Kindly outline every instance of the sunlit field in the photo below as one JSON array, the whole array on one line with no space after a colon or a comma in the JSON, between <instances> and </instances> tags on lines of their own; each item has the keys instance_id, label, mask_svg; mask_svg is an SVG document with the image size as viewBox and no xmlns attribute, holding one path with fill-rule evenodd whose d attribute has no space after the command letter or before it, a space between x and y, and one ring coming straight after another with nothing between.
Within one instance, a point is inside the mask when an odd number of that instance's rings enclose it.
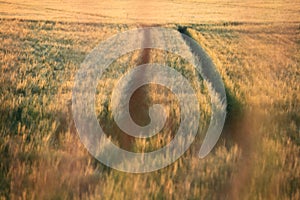
<instances>
[{"instance_id":1,"label":"sunlit field","mask_svg":"<svg viewBox=\"0 0 300 200\"><path fill-rule=\"evenodd\" d=\"M202 1L107 1L31 1L5 0L0 2L0 137L0 199L296 199L300 199L300 10L300 4L295 1L218 1L214 0ZM149 124L147 109L152 102L165 104L169 116L166 127L155 137L148 139L135 139L127 135L118 128L113 119L110 102L112 90L120 77L130 69L145 63L159 63L167 65L175 69L185 76L196 90L201 112L197 138L186 153L174 163L162 169L153 172L137 174L121 172L110 168L99 162L86 150L79 137L72 116L72 90L76 73L87 55L101 42L118 33L137 28L154 25L177 30L193 38L204 48L213 61L221 76L225 86L227 98L227 117L221 137L211 153L201 160L197 155L211 116L210 97L207 92L207 88L201 77L196 76L193 67L177 55L153 49L133 51L117 59L105 72L97 87L95 109L99 123L114 143L125 149L135 152L149 152L162 147L172 140L180 122L178 103L170 91L157 85L149 85L138 89L136 96L143 96L143 103L133 100L132 117L139 125Z\"/></svg>"}]
</instances>

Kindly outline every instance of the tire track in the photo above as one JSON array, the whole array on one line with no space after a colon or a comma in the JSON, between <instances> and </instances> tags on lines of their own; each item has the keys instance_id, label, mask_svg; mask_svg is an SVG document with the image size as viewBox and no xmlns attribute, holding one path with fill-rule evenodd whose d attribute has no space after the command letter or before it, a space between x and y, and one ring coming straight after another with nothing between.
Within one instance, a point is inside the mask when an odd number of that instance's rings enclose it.
<instances>
[{"instance_id":1,"label":"tire track","mask_svg":"<svg viewBox=\"0 0 300 200\"><path fill-rule=\"evenodd\" d=\"M149 94L149 89L146 87L142 87L136 90L131 98L129 105L130 111L131 114L134 121L141 126L143 126L147 125L150 121L150 119L148 115L148 110L149 104L148 100ZM151 49L142 49L140 55L140 56L136 65L137 66L149 63L150 61L150 53ZM143 37L142 46L149 46L151 42L151 37L150 30L146 29L143 29ZM137 81L145 79L146 75L147 75L145 70L143 70L131 79L136 80L138 80ZM146 28L146 26L142 24L142 28Z\"/></svg>"},{"instance_id":2,"label":"tire track","mask_svg":"<svg viewBox=\"0 0 300 200\"><path fill-rule=\"evenodd\" d=\"M141 126L144 126L151 122L148 114L149 102L149 88L142 86L136 90L133 94L130 99L129 105L129 109L131 117L135 123ZM111 128L114 135L117 139L121 148L126 149L124 150L132 151L136 138L128 134L121 130L115 122ZM137 66L149 63L150 61L150 53L151 49L142 49L140 53L139 57L135 65ZM151 40L151 35L149 29L143 29L143 37L142 46L150 45ZM146 71L142 71L133 77L130 78L133 80L143 80L146 75ZM141 28L144 28L148 26L142 25Z\"/></svg>"},{"instance_id":3,"label":"tire track","mask_svg":"<svg viewBox=\"0 0 300 200\"><path fill-rule=\"evenodd\" d=\"M257 144L259 140L259 135L254 131L258 125L256 120L253 120L253 118L261 118L256 111L249 111L245 109L239 99L237 99L229 88L227 88L225 84L226 92L227 104L227 114L225 123L222 132L223 138L228 141L225 143L231 143L235 144L239 147L241 151L241 155L235 166L238 170L232 174L229 181L224 185L224 189L218 193L219 198L234 199L240 199L245 193L248 188L246 187L251 184L253 168L254 168L256 150ZM193 55L198 57L204 61L201 62L205 63L210 58L206 58L201 55ZM184 29L184 34L191 36L188 31ZM191 46L187 42L187 44L192 50L194 46Z\"/></svg>"}]
</instances>

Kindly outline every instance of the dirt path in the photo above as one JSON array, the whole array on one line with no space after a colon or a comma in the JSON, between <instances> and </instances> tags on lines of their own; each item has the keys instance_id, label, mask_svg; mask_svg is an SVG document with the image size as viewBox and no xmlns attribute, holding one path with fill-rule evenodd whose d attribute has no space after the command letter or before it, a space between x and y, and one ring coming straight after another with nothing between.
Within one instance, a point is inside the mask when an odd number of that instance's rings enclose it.
<instances>
[{"instance_id":1,"label":"dirt path","mask_svg":"<svg viewBox=\"0 0 300 200\"><path fill-rule=\"evenodd\" d=\"M149 87L143 86L142 87L136 90L132 96L129 105L131 115L133 119L138 125L143 126L147 125L150 121L150 119L148 115L148 111L149 103L148 104ZM140 55L140 56L136 65L137 66L149 63L150 59L150 53L151 49L142 49ZM150 32L148 29L144 29L143 32L143 46L148 46L151 41L151 37ZM142 80L146 77L146 72L143 70L135 76L134 75L133 80ZM142 25L143 28L147 26L143 25Z\"/></svg>"},{"instance_id":2,"label":"dirt path","mask_svg":"<svg viewBox=\"0 0 300 200\"><path fill-rule=\"evenodd\" d=\"M148 99L149 91L149 87L143 86L136 90L130 98L129 107L131 117L135 123L141 126L144 126L150 123L150 119L148 114L149 104L149 97ZM104 122L104 131L111 134L113 138L116 138L121 148L126 150L131 151L134 145L135 138L127 133L121 130L115 122L111 123ZM137 66L149 63L150 59L150 49L142 49L139 57L137 63L134 65ZM143 46L147 46L151 40L150 30L144 30L143 37ZM132 80L143 80L146 75L144 70L140 72L133 77L132 76ZM142 27L146 27L144 24ZM108 127L107 124L111 124Z\"/></svg>"},{"instance_id":3,"label":"dirt path","mask_svg":"<svg viewBox=\"0 0 300 200\"><path fill-rule=\"evenodd\" d=\"M250 116L243 113L236 113L236 109L240 109L234 105L234 110L229 111L224 130L222 134L231 143L237 144L241 150L242 154L241 158L237 163L237 171L232 176L230 181L226 184L226 188L222 191L219 191L221 197L226 197L230 199L238 199L243 193L247 189L247 185L249 185L251 180L253 163L252 163L255 150L255 144L257 139L253 132L253 128L254 124L249 122ZM129 105L130 113L132 118L135 123L141 126L144 126L151 122L148 113L151 99L149 95L154 95L149 86L142 86L134 92L130 100ZM132 151L132 148L135 141L135 138L120 130L117 125L114 125L113 130L114 130L113 134L117 134L119 138L120 147L127 150ZM138 60L135 66L146 64L150 62L151 53L151 49L142 49ZM148 46L151 41L151 32L146 28L143 33L143 46ZM133 80L143 80L146 76L146 71L142 71L131 78ZM188 44L182 48L190 47ZM174 123L167 122L169 125ZM192 55L195 56L202 56L200 55ZM178 38L180 41L182 38ZM182 44L179 41L178 44Z\"/></svg>"},{"instance_id":4,"label":"dirt path","mask_svg":"<svg viewBox=\"0 0 300 200\"><path fill-rule=\"evenodd\" d=\"M223 130L221 135L226 141L230 145L237 145L241 151L241 155L235 166L236 170L231 176L223 191L219 191L220 198L233 199L238 199L243 196L244 192L247 191L249 185L251 184L254 158L256 151L256 147L259 137L254 130L257 130L257 125L253 118L258 118L259 116L253 112L250 113L246 111L240 103L231 93L227 87L226 95L227 103L227 114L226 119ZM192 54L197 57L204 63L206 63L211 59L200 54ZM210 69L206 69L204 64L203 70L204 74L208 74ZM190 35L184 27L180 32L185 34ZM195 48L188 43L187 43L186 43L191 49Z\"/></svg>"}]
</instances>

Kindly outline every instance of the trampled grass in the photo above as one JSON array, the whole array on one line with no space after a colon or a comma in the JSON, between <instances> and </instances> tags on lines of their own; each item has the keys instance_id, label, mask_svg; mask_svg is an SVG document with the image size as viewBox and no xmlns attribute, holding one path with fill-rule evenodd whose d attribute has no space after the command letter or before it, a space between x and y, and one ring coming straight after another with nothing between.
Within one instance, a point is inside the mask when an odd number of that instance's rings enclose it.
<instances>
[{"instance_id":1,"label":"trampled grass","mask_svg":"<svg viewBox=\"0 0 300 200\"><path fill-rule=\"evenodd\" d=\"M105 14L112 19L99 23L97 17L81 22L75 22L74 17L50 20L44 20L45 16L38 20L23 20L22 18L33 19L28 14L20 17L2 16L0 23L0 63L1 69L0 94L0 198L6 199L242 199L300 199L299 139L300 129L300 85L299 51L300 47L300 24L294 16L298 16L297 5L285 1L277 4L239 3L231 3L223 8L213 2L205 4L217 8L226 21L219 18L208 19L210 15L203 14L206 18L203 23L189 16L184 17L176 23L176 18L169 18L160 25L172 28L186 27L183 31L199 42L211 57L222 77L226 87L228 106L228 113L222 137L208 157L200 160L197 155L205 129L206 122L209 118L210 108L203 83L192 75L192 67L176 56L152 49L148 61L165 63L187 75L194 86L202 88L198 94L202 113L201 117L203 125L195 142L184 156L168 167L154 172L143 174L132 174L120 172L109 168L100 163L87 152L76 133L70 109L73 83L75 75L86 55L102 41L117 33L138 27L138 22L147 19L147 15L129 20L119 19L112 14ZM100 123L114 127L110 113L109 95L119 76L139 63L141 51L136 51L122 57L112 64L98 86L96 109ZM150 151L160 147L171 138L167 133L151 140L142 140L130 143L128 147L125 138L114 138L112 133L113 140L122 146L137 151ZM154 87L144 88L151 101L159 101L166 92L176 117L178 112L176 102L168 91ZM271 12L263 12L247 20L247 11L241 11L244 18L239 20L229 14L233 6L250 11L270 9ZM185 4L186 7L197 4L196 0ZM175 120L169 122L174 126L179 122ZM128 7L129 16L134 15ZM45 11L35 10L47 15ZM197 7L190 13L196 13ZM172 16L172 11L165 14ZM67 12L61 11L64 16Z\"/></svg>"}]
</instances>

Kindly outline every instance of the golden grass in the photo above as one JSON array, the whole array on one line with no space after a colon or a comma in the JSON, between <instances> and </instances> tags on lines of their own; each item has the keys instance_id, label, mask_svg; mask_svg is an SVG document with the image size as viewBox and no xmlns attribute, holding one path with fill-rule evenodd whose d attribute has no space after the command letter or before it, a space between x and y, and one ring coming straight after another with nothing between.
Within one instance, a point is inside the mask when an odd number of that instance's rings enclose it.
<instances>
[{"instance_id":1,"label":"golden grass","mask_svg":"<svg viewBox=\"0 0 300 200\"><path fill-rule=\"evenodd\" d=\"M274 3L260 3L253 1L229 3L210 1L200 2L192 1L188 3L163 1L148 3L144 6L134 2L135 7L128 4L124 12L119 11L123 4L111 4L113 9L109 9L110 3L92 4L88 2L85 8L72 6L79 2L68 3L61 12L50 8L56 8L58 2L46 3L24 1L21 7L18 0L9 3L1 2L0 41L0 64L1 68L0 83L0 198L25 199L212 199L300 199L299 139L300 129L300 71L299 66L300 32L298 18L299 3L278 0ZM70 101L75 74L84 58L97 44L116 33L136 27L134 23L146 21L150 23L171 23L162 25L172 28L178 28L175 22L187 27L186 32L202 45L214 61L225 83L228 99L228 117L221 140L208 157L201 159L195 156L199 148L203 134L199 136L188 152L173 164L159 171L143 174L131 174L120 172L106 167L93 158L85 149L75 131L70 110ZM112 117L102 118L103 110L109 112L109 105L105 104L112 87L125 68L133 67L137 62L141 51L136 51L117 60L99 83L96 109L100 120L109 121ZM193 73L189 65L183 63L178 57L155 50L151 50L150 62L165 62L175 68L182 64L184 73ZM135 151L146 151L160 147L159 138L139 141L133 147ZM202 103L204 125L209 115L210 109L201 92L198 96ZM152 8L144 16L137 15L140 6ZM163 16L155 17L167 4L170 8ZM76 21L79 15L78 21L93 22L98 21L115 23L80 23L59 21ZM94 6L96 8L93 14L84 12ZM159 89L149 88L149 96ZM152 98L160 99L162 94L156 93ZM169 135L161 135L165 142ZM32 13L32 6L39 7ZM40 20L20 20L36 18ZM100 11L105 17L98 16ZM12 17L21 19L3 19ZM184 12L181 18L177 15Z\"/></svg>"},{"instance_id":2,"label":"golden grass","mask_svg":"<svg viewBox=\"0 0 300 200\"><path fill-rule=\"evenodd\" d=\"M48 1L30 0L5 0L0 2L0 14L2 17L9 18L45 20L59 21L90 22L115 23L183 23L198 23L222 21L257 22L297 22L299 17L300 2L292 0L281 0L269 1L249 0L239 1L205 0L192 0L184 1L176 0L172 1L166 0L156 0L148 1L130 0L124 1L120 0L98 1L93 0L83 1L76 0L72 1L64 0L52 0Z\"/></svg>"}]
</instances>

